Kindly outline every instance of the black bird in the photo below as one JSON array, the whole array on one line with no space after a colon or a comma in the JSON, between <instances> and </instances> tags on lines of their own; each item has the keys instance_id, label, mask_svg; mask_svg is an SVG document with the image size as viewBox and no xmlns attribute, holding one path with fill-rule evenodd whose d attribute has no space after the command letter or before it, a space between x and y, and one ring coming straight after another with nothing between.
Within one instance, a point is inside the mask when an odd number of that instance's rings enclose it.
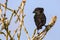
<instances>
[{"instance_id":1,"label":"black bird","mask_svg":"<svg viewBox=\"0 0 60 40\"><path fill-rule=\"evenodd\" d=\"M46 23L46 17L44 13L44 9L42 8L38 8L40 7L36 8L34 8L36 9L32 12L35 13L34 18L35 23L37 27L37 31L38 35L40 33L38 32L40 28L41 30L43 25L44 27Z\"/></svg>"}]
</instances>

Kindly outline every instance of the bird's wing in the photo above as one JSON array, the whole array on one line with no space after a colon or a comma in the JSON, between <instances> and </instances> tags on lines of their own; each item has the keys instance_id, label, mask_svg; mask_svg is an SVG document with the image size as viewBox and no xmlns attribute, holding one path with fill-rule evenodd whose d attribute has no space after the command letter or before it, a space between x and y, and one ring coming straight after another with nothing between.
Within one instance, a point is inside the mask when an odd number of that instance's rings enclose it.
<instances>
[{"instance_id":1,"label":"bird's wing","mask_svg":"<svg viewBox=\"0 0 60 40\"><path fill-rule=\"evenodd\" d=\"M34 20L36 24L37 25L41 23L41 19L37 16L34 16Z\"/></svg>"}]
</instances>

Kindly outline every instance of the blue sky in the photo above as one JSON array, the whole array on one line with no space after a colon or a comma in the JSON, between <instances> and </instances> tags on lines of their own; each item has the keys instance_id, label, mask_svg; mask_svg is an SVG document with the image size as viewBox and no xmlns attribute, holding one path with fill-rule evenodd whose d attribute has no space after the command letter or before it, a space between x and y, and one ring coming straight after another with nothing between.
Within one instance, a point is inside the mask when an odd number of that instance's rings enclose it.
<instances>
[{"instance_id":1,"label":"blue sky","mask_svg":"<svg viewBox=\"0 0 60 40\"><path fill-rule=\"evenodd\" d=\"M31 38L34 28L36 28L36 25L35 26L34 19L33 18L34 17L34 14L32 13L33 11L36 7L43 7L44 8L44 12L47 18L47 21L46 24L48 24L49 23L52 16L57 16L57 20L55 24L54 27L51 28L51 30L49 30L49 31L43 40L60 40L60 27L59 27L59 24L60 24L59 20L60 20L60 0L26 0L26 5L25 6L24 12L26 14L26 17L24 19L25 26L27 29ZM20 4L22 0L10 0L8 1L8 7L16 10ZM13 17L11 25L9 27L10 30L12 30L11 34L13 34L13 32L17 27L16 26L19 25L17 24L17 25L14 24L14 22L13 21L16 20ZM22 30L21 40L27 40L26 35L25 33L24 30ZM10 17L11 12L10 11L7 11L7 17ZM5 37L3 35L0 35L0 37L2 40L5 40ZM0 3L4 3L5 2L5 0L0 0ZM16 36L14 37L17 40ZM14 26L14 25L16 25ZM13 27L12 26L13 26Z\"/></svg>"}]
</instances>

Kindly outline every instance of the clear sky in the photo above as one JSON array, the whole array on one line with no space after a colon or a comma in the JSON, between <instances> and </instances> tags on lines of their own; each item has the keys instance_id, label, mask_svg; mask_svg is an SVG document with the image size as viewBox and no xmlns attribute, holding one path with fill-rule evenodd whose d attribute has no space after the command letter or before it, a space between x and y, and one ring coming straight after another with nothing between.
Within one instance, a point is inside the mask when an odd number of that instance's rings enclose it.
<instances>
[{"instance_id":1,"label":"clear sky","mask_svg":"<svg viewBox=\"0 0 60 40\"><path fill-rule=\"evenodd\" d=\"M52 29L50 30L49 31L43 40L60 40L60 26L59 28L60 21L59 23L60 17L60 0L26 0L26 4L25 7L24 12L26 15L26 16L24 20L25 26L27 29L29 33L29 34L31 38L34 28L36 28L36 25L35 25L33 17L34 17L34 14L32 13L35 8L38 7L43 7L44 8L44 12L47 18L47 20L46 24L48 24L49 23L52 16L57 16L57 20L54 26L55 27L50 28ZM16 10L20 4L22 0L9 0L8 3L8 7ZM12 30L11 34L13 34L13 32L16 28L16 27L18 24L15 26L13 25L16 25L12 22L10 26L9 25L10 30ZM27 40L25 32L22 30L21 40L22 39L23 40ZM5 40L5 37L2 35L0 35L0 38L3 40ZM9 12L11 11L7 12L7 17L9 17L11 12ZM4 3L6 1L4 0L0 0L0 3ZM16 35L14 38L17 40ZM13 17L13 21L15 20Z\"/></svg>"}]
</instances>

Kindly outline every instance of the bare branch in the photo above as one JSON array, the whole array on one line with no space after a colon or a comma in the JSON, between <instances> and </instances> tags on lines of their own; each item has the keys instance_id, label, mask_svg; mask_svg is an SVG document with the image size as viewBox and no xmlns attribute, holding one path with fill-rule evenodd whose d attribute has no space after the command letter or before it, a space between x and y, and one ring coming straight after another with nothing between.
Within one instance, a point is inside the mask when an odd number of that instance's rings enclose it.
<instances>
[{"instance_id":1,"label":"bare branch","mask_svg":"<svg viewBox=\"0 0 60 40\"><path fill-rule=\"evenodd\" d=\"M6 38L6 34L4 32L0 32L0 34L3 34Z\"/></svg>"},{"instance_id":2,"label":"bare branch","mask_svg":"<svg viewBox=\"0 0 60 40\"><path fill-rule=\"evenodd\" d=\"M7 9L11 11L11 12L15 11L11 9L7 7L7 8L6 7L5 5L0 3L1 7L2 6Z\"/></svg>"},{"instance_id":3,"label":"bare branch","mask_svg":"<svg viewBox=\"0 0 60 40\"><path fill-rule=\"evenodd\" d=\"M36 33L36 29L35 27L34 32L32 36L32 39Z\"/></svg>"},{"instance_id":4,"label":"bare branch","mask_svg":"<svg viewBox=\"0 0 60 40\"><path fill-rule=\"evenodd\" d=\"M38 35L32 38L32 40L42 40L47 33L51 28L51 26L52 28L55 23L57 18L57 16L53 16L50 22L44 30Z\"/></svg>"}]
</instances>

